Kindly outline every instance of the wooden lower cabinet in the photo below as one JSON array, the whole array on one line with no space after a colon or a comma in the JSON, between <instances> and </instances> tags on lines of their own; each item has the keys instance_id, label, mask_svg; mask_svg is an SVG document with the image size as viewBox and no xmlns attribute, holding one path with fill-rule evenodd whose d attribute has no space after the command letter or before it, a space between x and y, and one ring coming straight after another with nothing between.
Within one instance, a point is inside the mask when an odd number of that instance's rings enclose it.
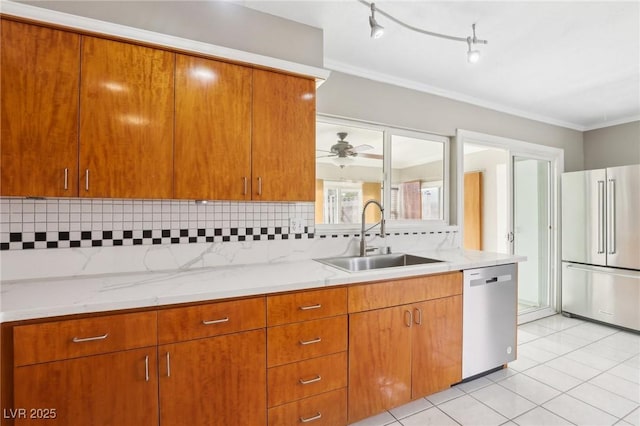
<instances>
[{"instance_id":1,"label":"wooden lower cabinet","mask_svg":"<svg viewBox=\"0 0 640 426\"><path fill-rule=\"evenodd\" d=\"M154 426L158 424L158 392L156 346L152 347L18 367L14 371L14 408L25 409L24 416L16 412L14 425L60 425L71 426L75 425L110 426L114 425L131 426Z\"/></svg>"},{"instance_id":2,"label":"wooden lower cabinet","mask_svg":"<svg viewBox=\"0 0 640 426\"><path fill-rule=\"evenodd\" d=\"M462 344L462 297L457 295L422 302L351 314L349 321L349 395L348 422L354 422L446 388L461 380Z\"/></svg>"},{"instance_id":3,"label":"wooden lower cabinet","mask_svg":"<svg viewBox=\"0 0 640 426\"><path fill-rule=\"evenodd\" d=\"M226 426L230 425L249 426L257 426L266 425L266 341L265 330L261 329L178 343L159 346L160 402L160 424L164 426L179 425Z\"/></svg>"},{"instance_id":4,"label":"wooden lower cabinet","mask_svg":"<svg viewBox=\"0 0 640 426\"><path fill-rule=\"evenodd\" d=\"M317 426L341 426L347 424L346 412L347 400L347 390L343 388L293 402L269 409L269 426L291 426L308 423Z\"/></svg>"}]
</instances>

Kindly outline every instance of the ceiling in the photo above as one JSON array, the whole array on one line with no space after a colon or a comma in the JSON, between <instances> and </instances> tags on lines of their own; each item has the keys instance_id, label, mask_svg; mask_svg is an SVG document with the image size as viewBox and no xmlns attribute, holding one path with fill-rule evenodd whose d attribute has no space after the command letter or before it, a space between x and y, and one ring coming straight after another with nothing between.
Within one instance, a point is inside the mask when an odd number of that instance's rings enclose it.
<instances>
[{"instance_id":1,"label":"ceiling","mask_svg":"<svg viewBox=\"0 0 640 426\"><path fill-rule=\"evenodd\" d=\"M488 45L477 45L482 55L477 65L466 62L466 43L431 37L404 29L380 14L375 15L379 24L385 27L384 37L375 40L369 37L369 8L356 0L240 1L235 2L250 8L323 29L324 33L324 66L329 69L353 74L463 101L524 117L583 131L640 119L640 2L514 1L408 1L386 0L375 1L377 7L410 25L432 31L462 37L471 36L471 23L477 23L477 37L489 41Z\"/></svg>"}]
</instances>

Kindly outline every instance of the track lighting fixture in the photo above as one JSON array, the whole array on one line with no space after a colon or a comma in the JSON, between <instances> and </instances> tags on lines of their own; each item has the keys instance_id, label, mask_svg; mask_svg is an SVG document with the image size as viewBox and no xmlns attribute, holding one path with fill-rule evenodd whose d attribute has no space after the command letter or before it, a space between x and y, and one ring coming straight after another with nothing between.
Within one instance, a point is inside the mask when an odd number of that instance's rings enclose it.
<instances>
[{"instance_id":1,"label":"track lighting fixture","mask_svg":"<svg viewBox=\"0 0 640 426\"><path fill-rule=\"evenodd\" d=\"M371 16L369 16L369 24L371 28L371 38L372 38L376 39L381 37L384 33L384 27L378 24L375 18L375 3L371 3Z\"/></svg>"},{"instance_id":2,"label":"track lighting fixture","mask_svg":"<svg viewBox=\"0 0 640 426\"><path fill-rule=\"evenodd\" d=\"M371 8L371 15L369 18L369 24L371 28L371 38L380 38L384 32L384 27L378 24L375 18L375 13L376 11L390 20L412 31L435 37L443 38L454 41L466 42L468 46L467 59L469 63L475 63L479 61L480 57L480 50L472 50L472 46L479 44L488 44L488 40L479 39L476 37L475 24L472 24L472 36L464 37L459 37L428 31L420 28L414 27L408 24L380 9L375 6L375 3L370 3L364 0L357 0L361 3Z\"/></svg>"}]
</instances>

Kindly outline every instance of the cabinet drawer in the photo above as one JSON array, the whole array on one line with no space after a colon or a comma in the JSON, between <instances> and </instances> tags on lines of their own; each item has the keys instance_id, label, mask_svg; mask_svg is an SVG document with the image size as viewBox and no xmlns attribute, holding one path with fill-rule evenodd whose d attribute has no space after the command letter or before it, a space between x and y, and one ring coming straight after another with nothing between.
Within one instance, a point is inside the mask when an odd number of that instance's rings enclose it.
<instances>
[{"instance_id":1,"label":"cabinet drawer","mask_svg":"<svg viewBox=\"0 0 640 426\"><path fill-rule=\"evenodd\" d=\"M346 387L347 383L347 356L346 352L339 353L272 368L268 370L268 403L269 407L275 406L325 392Z\"/></svg>"},{"instance_id":2,"label":"cabinet drawer","mask_svg":"<svg viewBox=\"0 0 640 426\"><path fill-rule=\"evenodd\" d=\"M347 315L336 317L292 324L269 328L267 332L267 361L268 367L280 365L339 352L347 350Z\"/></svg>"},{"instance_id":3,"label":"cabinet drawer","mask_svg":"<svg viewBox=\"0 0 640 426\"><path fill-rule=\"evenodd\" d=\"M347 310L347 292L346 288L338 288L322 290L307 291L289 294L269 296L267 298L267 322L269 326L273 326L346 314Z\"/></svg>"},{"instance_id":4,"label":"cabinet drawer","mask_svg":"<svg viewBox=\"0 0 640 426\"><path fill-rule=\"evenodd\" d=\"M91 355L157 345L157 317L156 312L144 312L142 313L122 314L28 325L14 327L14 365L19 366Z\"/></svg>"},{"instance_id":5,"label":"cabinet drawer","mask_svg":"<svg viewBox=\"0 0 640 426\"><path fill-rule=\"evenodd\" d=\"M346 390L344 388L269 409L268 414L269 426L288 426L302 424L307 424L315 426L343 426L347 424L347 395Z\"/></svg>"},{"instance_id":6,"label":"cabinet drawer","mask_svg":"<svg viewBox=\"0 0 640 426\"><path fill-rule=\"evenodd\" d=\"M158 340L160 344L190 340L265 327L265 302L264 297L207 304L188 307L168 309L158 311Z\"/></svg>"},{"instance_id":7,"label":"cabinet drawer","mask_svg":"<svg viewBox=\"0 0 640 426\"><path fill-rule=\"evenodd\" d=\"M348 308L350 313L394 306L462 294L462 271L444 274L420 276L412 278L392 280L381 282L353 286L348 288Z\"/></svg>"}]
</instances>

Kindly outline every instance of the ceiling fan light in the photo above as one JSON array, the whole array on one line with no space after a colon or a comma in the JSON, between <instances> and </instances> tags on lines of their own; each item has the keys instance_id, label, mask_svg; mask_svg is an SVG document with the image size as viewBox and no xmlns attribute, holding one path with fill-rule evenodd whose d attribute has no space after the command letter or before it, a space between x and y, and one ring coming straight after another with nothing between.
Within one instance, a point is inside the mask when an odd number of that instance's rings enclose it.
<instances>
[{"instance_id":1,"label":"ceiling fan light","mask_svg":"<svg viewBox=\"0 0 640 426\"><path fill-rule=\"evenodd\" d=\"M355 160L351 157L337 157L333 159L333 161L337 166L342 167L352 164Z\"/></svg>"}]
</instances>

